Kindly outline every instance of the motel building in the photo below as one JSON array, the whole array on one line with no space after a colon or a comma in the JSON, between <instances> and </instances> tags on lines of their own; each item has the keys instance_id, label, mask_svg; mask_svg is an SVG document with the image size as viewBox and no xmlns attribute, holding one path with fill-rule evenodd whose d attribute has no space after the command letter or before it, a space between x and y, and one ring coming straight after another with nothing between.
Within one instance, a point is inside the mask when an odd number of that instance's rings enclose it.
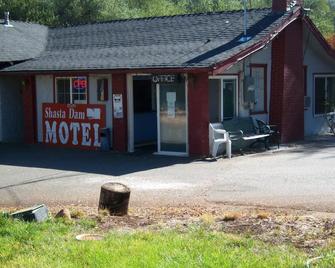
<instances>
[{"instance_id":1,"label":"motel building","mask_svg":"<svg viewBox=\"0 0 335 268\"><path fill-rule=\"evenodd\" d=\"M209 152L209 122L226 122L232 118L249 117L257 118L279 126L282 143L303 140L305 136L322 134L329 130L323 115L328 112L325 102L335 99L335 54L303 8L303 1L273 0L272 8L248 10L246 29L244 23L243 11L236 11L123 20L57 28L9 20L8 15L0 23L0 141L33 144L42 143L51 147L60 146L99 150L101 143L101 133L103 129L110 143L110 149L122 152L133 152L149 145L159 154L183 156L207 156Z\"/></svg>"}]
</instances>

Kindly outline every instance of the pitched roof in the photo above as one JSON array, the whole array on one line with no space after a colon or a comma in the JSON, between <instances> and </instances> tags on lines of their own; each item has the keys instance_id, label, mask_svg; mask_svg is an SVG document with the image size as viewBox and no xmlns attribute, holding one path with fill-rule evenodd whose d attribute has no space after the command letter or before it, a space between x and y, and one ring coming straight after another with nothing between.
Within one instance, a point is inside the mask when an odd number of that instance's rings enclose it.
<instances>
[{"instance_id":1,"label":"pitched roof","mask_svg":"<svg viewBox=\"0 0 335 268\"><path fill-rule=\"evenodd\" d=\"M9 67L4 71L58 71L79 70L163 68L189 68L208 67L218 62L228 59L239 52L255 44L271 33L290 16L292 12L282 13L272 13L270 9L254 9L248 11L248 35L252 37L250 41L243 43L239 42L243 32L243 11L207 13L123 20L61 28L49 28L47 36L46 47L42 53L36 53L34 59ZM43 44L42 33L38 39Z\"/></svg>"},{"instance_id":2,"label":"pitched roof","mask_svg":"<svg viewBox=\"0 0 335 268\"><path fill-rule=\"evenodd\" d=\"M38 57L45 49L47 42L47 36L48 28L45 26L29 23L11 21L11 25L14 27L5 27L3 24L3 20L0 20L0 62L10 62L21 61Z\"/></svg>"}]
</instances>

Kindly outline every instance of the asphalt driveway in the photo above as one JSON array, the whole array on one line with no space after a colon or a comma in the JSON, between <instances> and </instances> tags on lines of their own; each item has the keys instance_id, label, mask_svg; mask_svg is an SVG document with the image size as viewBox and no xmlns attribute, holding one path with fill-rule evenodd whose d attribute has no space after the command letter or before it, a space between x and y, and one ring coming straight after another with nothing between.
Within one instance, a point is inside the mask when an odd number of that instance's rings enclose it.
<instances>
[{"instance_id":1,"label":"asphalt driveway","mask_svg":"<svg viewBox=\"0 0 335 268\"><path fill-rule=\"evenodd\" d=\"M145 153L139 153L131 155L124 154L82 151L69 149L49 148L43 146L11 145L0 144L0 206L23 206L39 203L45 203L49 205L66 204L96 206L99 196L100 187L104 182L115 181L124 183L131 187L132 191L131 199L132 205L142 206L194 204L217 203L298 208L335 212L335 137L330 137L316 141L305 142L292 148L287 148L256 154L236 157L230 160L226 159L221 159L215 162L185 158L155 156Z\"/></svg>"}]
</instances>

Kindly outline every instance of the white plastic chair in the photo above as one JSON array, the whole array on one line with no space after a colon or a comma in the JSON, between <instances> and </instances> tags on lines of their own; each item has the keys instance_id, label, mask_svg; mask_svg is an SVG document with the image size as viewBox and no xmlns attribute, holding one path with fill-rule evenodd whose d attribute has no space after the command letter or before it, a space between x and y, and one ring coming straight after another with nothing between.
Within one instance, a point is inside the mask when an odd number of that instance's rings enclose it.
<instances>
[{"instance_id":1,"label":"white plastic chair","mask_svg":"<svg viewBox=\"0 0 335 268\"><path fill-rule=\"evenodd\" d=\"M209 126L209 137L210 151L212 156L215 157L217 156L217 153L220 145L225 143L226 145L226 156L231 159L231 141L229 137L229 133L225 130L224 131L222 123L210 123Z\"/></svg>"}]
</instances>

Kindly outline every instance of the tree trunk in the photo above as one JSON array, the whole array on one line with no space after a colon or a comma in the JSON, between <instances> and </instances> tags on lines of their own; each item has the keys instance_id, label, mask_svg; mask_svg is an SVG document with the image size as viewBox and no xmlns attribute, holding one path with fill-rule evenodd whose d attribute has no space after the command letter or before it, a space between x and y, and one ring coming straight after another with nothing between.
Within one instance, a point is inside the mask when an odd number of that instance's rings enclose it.
<instances>
[{"instance_id":1,"label":"tree trunk","mask_svg":"<svg viewBox=\"0 0 335 268\"><path fill-rule=\"evenodd\" d=\"M109 211L110 215L114 215L119 216L127 215L130 195L130 189L126 186L122 184L118 183L107 183L102 186L101 189L99 204L99 210L102 209L102 210L106 209Z\"/></svg>"}]
</instances>

